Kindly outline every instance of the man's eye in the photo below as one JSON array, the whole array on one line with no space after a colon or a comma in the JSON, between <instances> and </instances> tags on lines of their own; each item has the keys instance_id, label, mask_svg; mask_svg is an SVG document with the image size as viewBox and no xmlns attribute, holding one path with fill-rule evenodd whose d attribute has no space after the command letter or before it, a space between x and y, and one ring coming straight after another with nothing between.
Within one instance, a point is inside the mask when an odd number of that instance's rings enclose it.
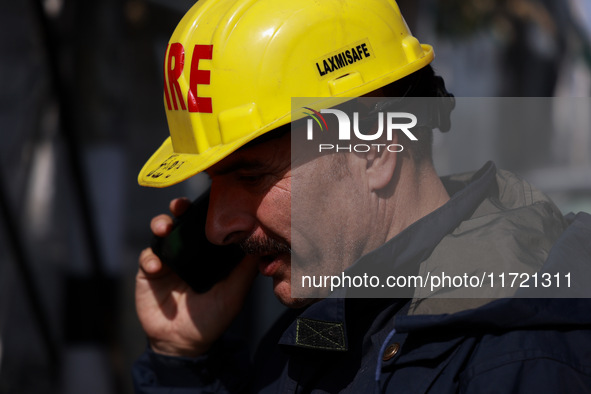
<instances>
[{"instance_id":1,"label":"man's eye","mask_svg":"<svg viewBox=\"0 0 591 394\"><path fill-rule=\"evenodd\" d=\"M238 176L238 179L242 182L248 184L252 184L252 185L260 183L263 179L265 175L259 174L242 174Z\"/></svg>"}]
</instances>

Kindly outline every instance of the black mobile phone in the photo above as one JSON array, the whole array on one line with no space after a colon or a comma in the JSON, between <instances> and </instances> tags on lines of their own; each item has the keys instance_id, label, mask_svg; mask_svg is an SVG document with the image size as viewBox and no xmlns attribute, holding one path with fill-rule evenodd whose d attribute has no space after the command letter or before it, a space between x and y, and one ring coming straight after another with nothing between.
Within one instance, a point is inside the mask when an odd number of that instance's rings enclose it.
<instances>
[{"instance_id":1,"label":"black mobile phone","mask_svg":"<svg viewBox=\"0 0 591 394\"><path fill-rule=\"evenodd\" d=\"M218 282L228 276L231 271L243 258L244 254L238 245L219 246L208 241L205 234L205 228L209 198L209 189L191 204L185 213L175 219L172 231L165 237L154 236L151 245L153 252L180 277L189 284L194 291L200 293L206 292Z\"/></svg>"}]
</instances>

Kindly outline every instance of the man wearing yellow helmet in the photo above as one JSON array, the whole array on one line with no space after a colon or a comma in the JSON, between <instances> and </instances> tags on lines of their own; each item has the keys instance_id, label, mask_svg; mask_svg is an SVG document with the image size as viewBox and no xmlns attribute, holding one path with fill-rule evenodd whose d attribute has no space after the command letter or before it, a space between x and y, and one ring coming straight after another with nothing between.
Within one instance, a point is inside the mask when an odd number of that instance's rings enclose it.
<instances>
[{"instance_id":1,"label":"man wearing yellow helmet","mask_svg":"<svg viewBox=\"0 0 591 394\"><path fill-rule=\"evenodd\" d=\"M563 324L550 317L567 306L557 300L509 300L413 298L412 292L374 294L372 299L356 298L351 291L359 278L374 288L373 278L381 282L383 272L412 275L434 262L441 268L479 252L487 234L516 236L512 211L523 211L544 259L558 238L570 230L552 203L531 189L526 199L506 197L518 181L509 173L497 173L491 162L476 173L440 180L431 161L432 128L448 131L453 99L430 67L434 50L412 37L394 1L366 0L203 0L194 5L179 24L166 51L164 101L171 135L143 167L138 180L144 186L163 187L178 183L204 170L212 180L204 233L216 245L239 245L245 254L226 278L202 292L193 290L149 248L142 252L136 283L136 306L150 346L135 366L134 375L137 392L369 392L471 392L549 389L559 376L575 390L591 387L589 367L571 345L590 350L591 340L584 321L576 318ZM280 319L265 339L253 364L222 336L240 309L257 271L272 278L275 296L293 309ZM401 103L384 97L431 97L427 110L388 112L389 106ZM164 214L152 220L152 231L161 238L171 233L174 221ZM350 141L349 119L361 144L337 145L323 130L339 130L339 142ZM323 280L335 292L308 293L305 277ZM179 217L189 206L187 199L173 200L170 212ZM566 304L573 316L582 316L583 302ZM319 151L296 149L305 135ZM397 116L411 118L412 131L392 119ZM363 119L371 119L368 124L374 134L358 132ZM331 146L351 153L342 155L322 150ZM354 105L352 117L341 117L348 105ZM539 222L533 220L540 208L547 212ZM559 337L551 334L558 329L566 332ZM305 98L292 105L292 97Z\"/></svg>"}]
</instances>

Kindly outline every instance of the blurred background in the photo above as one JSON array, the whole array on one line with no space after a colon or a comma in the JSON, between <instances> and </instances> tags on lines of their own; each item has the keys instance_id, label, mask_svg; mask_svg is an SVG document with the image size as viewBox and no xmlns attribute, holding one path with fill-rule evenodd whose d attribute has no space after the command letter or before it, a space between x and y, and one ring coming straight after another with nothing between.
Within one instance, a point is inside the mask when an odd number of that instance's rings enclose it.
<instances>
[{"instance_id":1,"label":"blurred background","mask_svg":"<svg viewBox=\"0 0 591 394\"><path fill-rule=\"evenodd\" d=\"M132 393L130 367L147 343L135 315L133 292L138 253L150 243L149 221L154 215L167 211L169 199L182 195L195 197L208 182L200 177L167 189L139 188L136 178L142 165L168 134L162 100L162 64L167 41L178 21L194 2L182 0L25 0L0 2L0 272L0 393ZM452 134L436 135L436 163L440 174L477 169L488 159L494 159L498 166L518 172L554 198L563 212L591 210L591 129L589 125L591 82L591 0L399 0L399 4L414 34L422 41L434 45L436 53L435 70L446 79L449 90L459 97L565 97L560 108L549 108L544 116L568 118L569 110L575 110L586 120L544 135L519 136L502 132L461 138ZM261 279L252 291L247 307L233 329L244 332L252 349L272 319L281 309L270 292L270 284Z\"/></svg>"}]
</instances>

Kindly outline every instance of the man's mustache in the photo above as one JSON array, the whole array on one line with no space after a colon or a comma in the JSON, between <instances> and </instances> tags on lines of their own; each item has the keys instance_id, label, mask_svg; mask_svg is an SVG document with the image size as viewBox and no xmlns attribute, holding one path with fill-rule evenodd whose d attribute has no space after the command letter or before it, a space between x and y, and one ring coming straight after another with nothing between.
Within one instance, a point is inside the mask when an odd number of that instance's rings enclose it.
<instances>
[{"instance_id":1,"label":"man's mustache","mask_svg":"<svg viewBox=\"0 0 591 394\"><path fill-rule=\"evenodd\" d=\"M252 236L239 243L239 245L243 252L250 255L260 256L273 255L287 253L291 253L291 248L287 242L283 240L279 240L266 236Z\"/></svg>"}]
</instances>

